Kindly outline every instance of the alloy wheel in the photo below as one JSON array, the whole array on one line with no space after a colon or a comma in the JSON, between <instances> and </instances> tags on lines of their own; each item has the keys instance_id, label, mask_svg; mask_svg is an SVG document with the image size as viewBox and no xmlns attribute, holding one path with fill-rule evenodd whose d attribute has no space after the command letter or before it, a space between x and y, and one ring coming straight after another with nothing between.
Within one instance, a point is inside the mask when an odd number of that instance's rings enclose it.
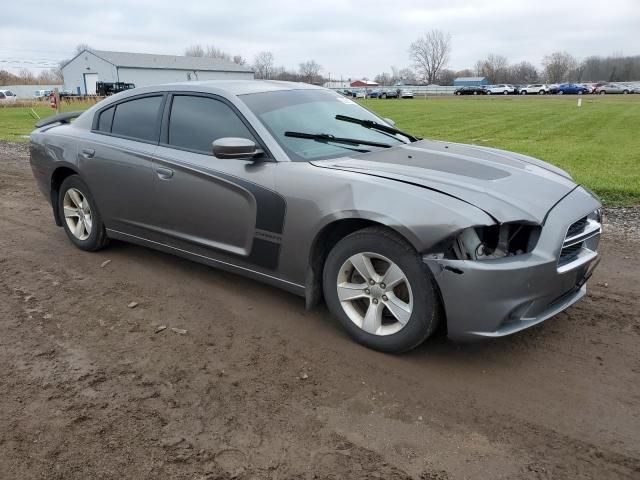
<instances>
[{"instance_id":1,"label":"alloy wheel","mask_svg":"<svg viewBox=\"0 0 640 480\"><path fill-rule=\"evenodd\" d=\"M389 259L379 254L368 252L362 252L351 256L343 264L338 274L336 285L338 298L345 313L354 324L369 334L381 336L390 335L398 332L409 322L413 309L413 297L408 278L399 266Z\"/></svg>"},{"instance_id":2,"label":"alloy wheel","mask_svg":"<svg viewBox=\"0 0 640 480\"><path fill-rule=\"evenodd\" d=\"M86 240L91 234L93 223L91 209L86 197L77 188L70 188L65 193L63 201L63 206L65 221L70 232L79 240Z\"/></svg>"}]
</instances>

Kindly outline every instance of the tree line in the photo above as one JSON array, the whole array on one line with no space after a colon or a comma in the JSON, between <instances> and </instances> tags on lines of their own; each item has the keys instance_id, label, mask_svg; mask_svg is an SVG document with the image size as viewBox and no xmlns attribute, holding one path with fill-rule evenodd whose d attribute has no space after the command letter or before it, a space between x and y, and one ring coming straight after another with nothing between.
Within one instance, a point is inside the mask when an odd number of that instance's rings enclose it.
<instances>
[{"instance_id":1,"label":"tree line","mask_svg":"<svg viewBox=\"0 0 640 480\"><path fill-rule=\"evenodd\" d=\"M437 30L430 30L409 45L409 55L413 64L400 70L396 67L391 67L391 72L384 72L376 75L374 79L377 83L389 85L400 81L407 83L451 85L456 77L486 77L491 84L507 83L512 84L526 84L540 82L556 83L567 82L595 82L600 81L619 82L640 80L640 55L632 56L613 55L604 57L600 56L590 56L580 61L568 52L557 51L543 57L541 70L528 61L511 64L505 56L492 53L477 61L473 67L457 71L446 68L451 54L451 34Z\"/></svg>"},{"instance_id":2,"label":"tree line","mask_svg":"<svg viewBox=\"0 0 640 480\"><path fill-rule=\"evenodd\" d=\"M322 67L314 60L310 60L300 63L297 70L288 69L283 66L276 66L274 54L268 51L262 51L255 56L250 66L254 69L255 78L264 79L304 82L321 84L326 79L321 75ZM193 45L184 50L185 56L191 56L215 58L230 61L240 65L248 65L247 59L240 55L232 55L212 45L207 46Z\"/></svg>"}]
</instances>

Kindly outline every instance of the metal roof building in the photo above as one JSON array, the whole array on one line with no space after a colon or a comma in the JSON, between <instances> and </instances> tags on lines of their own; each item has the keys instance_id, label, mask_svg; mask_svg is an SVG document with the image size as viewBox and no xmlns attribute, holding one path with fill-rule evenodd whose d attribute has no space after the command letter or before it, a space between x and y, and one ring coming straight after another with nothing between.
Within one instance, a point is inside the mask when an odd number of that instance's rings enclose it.
<instances>
[{"instance_id":1,"label":"metal roof building","mask_svg":"<svg viewBox=\"0 0 640 480\"><path fill-rule=\"evenodd\" d=\"M137 87L174 82L194 80L240 79L254 79L254 73L250 67L239 65L229 61L204 57L194 57L106 51L88 49L82 51L62 67L65 90L82 95L91 95L96 93L96 81L134 83Z\"/></svg>"},{"instance_id":2,"label":"metal roof building","mask_svg":"<svg viewBox=\"0 0 640 480\"><path fill-rule=\"evenodd\" d=\"M453 86L474 86L487 85L490 83L486 77L459 77L454 79Z\"/></svg>"}]
</instances>

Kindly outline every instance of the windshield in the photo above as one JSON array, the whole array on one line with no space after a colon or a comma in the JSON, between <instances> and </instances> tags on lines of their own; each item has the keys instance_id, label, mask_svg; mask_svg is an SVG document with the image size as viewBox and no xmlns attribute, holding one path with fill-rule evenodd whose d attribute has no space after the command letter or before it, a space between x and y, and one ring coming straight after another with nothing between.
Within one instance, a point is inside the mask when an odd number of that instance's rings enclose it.
<instances>
[{"instance_id":1,"label":"windshield","mask_svg":"<svg viewBox=\"0 0 640 480\"><path fill-rule=\"evenodd\" d=\"M287 90L243 95L239 97L259 119L289 156L292 161L307 161L339 157L350 153L346 146L333 143L323 143L307 139L284 136L286 131L294 131L312 134L327 134L335 137L350 138L372 142L385 143L393 146L404 143L402 136L385 134L352 123L336 120L336 115L343 115L385 124L384 120L376 116L353 101L334 92L325 90ZM376 150L380 147L364 146L365 150Z\"/></svg>"}]
</instances>

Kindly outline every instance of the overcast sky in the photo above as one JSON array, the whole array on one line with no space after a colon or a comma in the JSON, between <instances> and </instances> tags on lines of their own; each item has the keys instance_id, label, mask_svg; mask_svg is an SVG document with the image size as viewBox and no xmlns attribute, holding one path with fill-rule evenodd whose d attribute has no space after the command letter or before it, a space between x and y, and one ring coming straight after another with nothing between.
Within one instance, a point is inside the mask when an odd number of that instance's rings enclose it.
<instances>
[{"instance_id":1,"label":"overcast sky","mask_svg":"<svg viewBox=\"0 0 640 480\"><path fill-rule=\"evenodd\" d=\"M186 46L194 44L214 45L233 54L240 53L251 62L256 53L265 49L274 53L276 64L295 69L304 60L313 59L322 65L324 74L336 78L372 77L395 66L402 68L410 65L407 46L426 30L437 28L452 34L452 54L448 67L454 70L472 67L477 60L491 53L504 55L513 63L526 59L538 66L543 56L556 50L566 50L580 59L590 55L640 54L640 0L562 0L558 2L541 0L404 0L398 1L296 0L190 0L168 1L160 0L34 1L17 0L4 2L0 16L0 68L45 66L70 57L77 43L87 43L95 49L182 55Z\"/></svg>"}]
</instances>

